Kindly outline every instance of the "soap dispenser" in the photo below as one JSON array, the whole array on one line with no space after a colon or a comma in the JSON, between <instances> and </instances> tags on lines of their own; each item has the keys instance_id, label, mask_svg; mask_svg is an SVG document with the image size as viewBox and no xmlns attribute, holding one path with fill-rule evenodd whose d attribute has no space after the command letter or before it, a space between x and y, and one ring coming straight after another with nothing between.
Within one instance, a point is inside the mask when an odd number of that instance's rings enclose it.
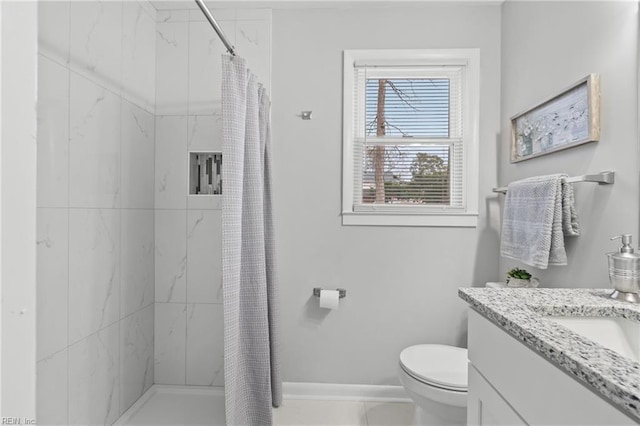
<instances>
[{"instance_id":1,"label":"soap dispenser","mask_svg":"<svg viewBox=\"0 0 640 426\"><path fill-rule=\"evenodd\" d=\"M609 269L609 278L614 290L610 297L617 300L636 303L640 303L640 295L638 294L640 287L640 255L634 252L632 245L632 237L629 233L611 238L611 240L617 239L621 239L622 245L618 252L607 253Z\"/></svg>"}]
</instances>

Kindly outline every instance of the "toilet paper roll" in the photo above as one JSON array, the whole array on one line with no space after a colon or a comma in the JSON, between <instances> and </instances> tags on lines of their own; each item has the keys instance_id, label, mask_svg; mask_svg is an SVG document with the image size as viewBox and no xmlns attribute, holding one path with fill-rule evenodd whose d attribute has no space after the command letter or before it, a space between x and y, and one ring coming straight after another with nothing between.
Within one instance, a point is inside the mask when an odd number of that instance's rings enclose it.
<instances>
[{"instance_id":1,"label":"toilet paper roll","mask_svg":"<svg viewBox=\"0 0 640 426\"><path fill-rule=\"evenodd\" d=\"M320 308L329 309L333 310L338 309L339 299L339 291L335 290L320 290L320 299L319 304Z\"/></svg>"}]
</instances>

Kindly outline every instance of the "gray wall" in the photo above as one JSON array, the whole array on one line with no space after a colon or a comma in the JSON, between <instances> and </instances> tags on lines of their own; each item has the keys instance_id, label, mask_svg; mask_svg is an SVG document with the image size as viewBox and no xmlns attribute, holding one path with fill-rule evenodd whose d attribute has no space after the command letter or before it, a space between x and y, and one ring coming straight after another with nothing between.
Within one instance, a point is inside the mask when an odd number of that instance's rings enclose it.
<instances>
[{"instance_id":1,"label":"gray wall","mask_svg":"<svg viewBox=\"0 0 640 426\"><path fill-rule=\"evenodd\" d=\"M545 271L528 268L540 277L544 286L609 288L605 253L616 249L617 243L609 241L609 237L632 232L638 243L638 160L637 107L638 77L637 73L638 7L636 2L608 2L508 2L504 4L502 18L502 106L501 111L502 141L498 161L499 183L504 184L529 176L561 172L576 175L610 169L616 171L616 184L611 186L588 184L575 185L576 204L582 230L582 236L567 240L568 266L551 267ZM509 164L509 117L532 106L592 72L600 73L601 91L601 142L588 144L515 164ZM500 274L518 263L500 258Z\"/></svg>"},{"instance_id":2,"label":"gray wall","mask_svg":"<svg viewBox=\"0 0 640 426\"><path fill-rule=\"evenodd\" d=\"M361 9L275 10L273 14L272 109L276 234L282 310L284 381L374 384L397 384L396 369L399 352L406 346L425 342L466 345L466 306L457 296L457 288L495 280L497 273L497 229L492 227L483 202L496 182L496 141L499 130L500 68L500 7L496 5L445 5L436 3L420 7L369 8ZM386 48L455 48L481 48L480 194L481 212L478 228L341 227L342 79L342 53L343 49ZM310 295L314 286L328 288L345 287L348 293L337 311L319 310L317 300ZM303 121L297 116L301 110L313 110L313 121Z\"/></svg>"}]
</instances>

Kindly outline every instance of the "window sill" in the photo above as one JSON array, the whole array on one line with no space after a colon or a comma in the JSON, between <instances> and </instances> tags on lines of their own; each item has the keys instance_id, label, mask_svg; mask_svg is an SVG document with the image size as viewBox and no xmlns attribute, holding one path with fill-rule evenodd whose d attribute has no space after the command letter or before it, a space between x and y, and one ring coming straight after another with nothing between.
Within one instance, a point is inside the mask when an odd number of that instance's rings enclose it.
<instances>
[{"instance_id":1,"label":"window sill","mask_svg":"<svg viewBox=\"0 0 640 426\"><path fill-rule=\"evenodd\" d=\"M431 214L407 215L376 213L364 213L342 212L342 226L397 226L420 227L477 227L478 213L450 214Z\"/></svg>"}]
</instances>

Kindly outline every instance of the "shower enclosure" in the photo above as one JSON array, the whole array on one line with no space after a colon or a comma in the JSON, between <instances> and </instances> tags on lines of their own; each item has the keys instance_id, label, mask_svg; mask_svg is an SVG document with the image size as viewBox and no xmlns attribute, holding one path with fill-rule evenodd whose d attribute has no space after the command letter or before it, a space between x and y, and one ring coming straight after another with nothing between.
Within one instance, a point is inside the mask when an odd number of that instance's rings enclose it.
<instances>
[{"instance_id":1,"label":"shower enclosure","mask_svg":"<svg viewBox=\"0 0 640 426\"><path fill-rule=\"evenodd\" d=\"M221 194L205 191L189 194L190 159L195 152L216 157L221 151L221 55L226 49L194 2L173 3L140 1L97 1L39 2L38 39L37 322L37 424L112 424L148 390L167 396L165 385L184 386L170 389L174 395L199 393L219 398L224 385L221 244ZM271 11L258 9L216 9L214 14L227 36L268 89L270 79Z\"/></svg>"}]
</instances>

